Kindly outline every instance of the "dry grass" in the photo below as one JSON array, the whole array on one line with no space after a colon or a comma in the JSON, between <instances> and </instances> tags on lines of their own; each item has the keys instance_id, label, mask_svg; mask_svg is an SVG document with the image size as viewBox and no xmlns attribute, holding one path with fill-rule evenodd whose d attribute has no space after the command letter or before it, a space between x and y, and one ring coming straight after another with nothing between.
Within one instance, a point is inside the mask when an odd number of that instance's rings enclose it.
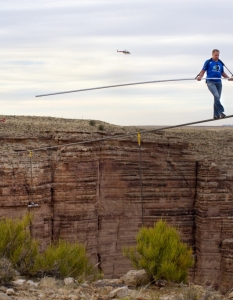
<instances>
[{"instance_id":1,"label":"dry grass","mask_svg":"<svg viewBox=\"0 0 233 300\"><path fill-rule=\"evenodd\" d=\"M56 279L52 277L45 277L40 280L40 285L39 283L40 288L47 289L52 289L54 290L58 288L60 281L59 281Z\"/></svg>"},{"instance_id":2,"label":"dry grass","mask_svg":"<svg viewBox=\"0 0 233 300\"><path fill-rule=\"evenodd\" d=\"M98 128L101 124L107 132L113 131L121 133L125 133L123 127L96 120L94 125L90 125L90 120L76 119L69 119L49 117L44 117L22 116L6 116L6 122L1 124L0 131L1 137L4 133L8 133L12 136L22 134L20 135L26 134L37 135L40 133L52 132L56 133L61 132L59 133L67 132L71 133L84 132L90 133L94 132L98 132Z\"/></svg>"},{"instance_id":3,"label":"dry grass","mask_svg":"<svg viewBox=\"0 0 233 300\"><path fill-rule=\"evenodd\" d=\"M160 149L165 152L168 158L170 151L177 152L178 155L189 156L198 161L209 159L216 161L221 159L221 166L228 164L233 152L233 138L232 140L233 127L183 127L179 128L145 133L144 131L159 127L157 126L137 126L119 126L96 120L68 119L49 117L21 116L6 116L6 123L0 123L0 153L4 154L1 160L4 163L5 156L12 157L12 152L50 146L54 146L80 142L91 141L108 137L118 136L118 139L113 139L106 141L100 141L94 144L97 146L107 144L116 146L119 140L126 140L134 143L130 145L137 146L137 132L141 131L142 152L144 144L146 147L148 143L154 143ZM78 145L81 147L89 147L92 145L86 143ZM129 136L119 138L119 136L126 134ZM103 126L104 130L99 130L99 126ZM54 154L57 150L58 149L54 149Z\"/></svg>"}]
</instances>

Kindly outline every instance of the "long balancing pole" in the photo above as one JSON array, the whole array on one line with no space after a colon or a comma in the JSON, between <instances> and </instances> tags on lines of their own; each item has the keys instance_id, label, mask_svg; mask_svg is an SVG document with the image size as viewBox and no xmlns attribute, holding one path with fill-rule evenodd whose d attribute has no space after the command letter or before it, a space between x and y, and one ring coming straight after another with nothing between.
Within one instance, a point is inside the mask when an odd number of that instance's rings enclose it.
<instances>
[{"instance_id":1,"label":"long balancing pole","mask_svg":"<svg viewBox=\"0 0 233 300\"><path fill-rule=\"evenodd\" d=\"M126 86L139 85L153 83L159 83L170 82L187 81L196 80L196 78L185 78L183 79L172 79L162 80L150 81L142 82L130 83L114 85L105 86L90 88L75 90L59 92L46 94L37 95L34 97L40 97L57 95L64 94L79 92L95 90L113 88L122 87ZM209 79L220 79L218 78L208 78ZM228 79L226 78L221 78L224 79ZM206 79L206 78L202 78L202 79Z\"/></svg>"}]
</instances>

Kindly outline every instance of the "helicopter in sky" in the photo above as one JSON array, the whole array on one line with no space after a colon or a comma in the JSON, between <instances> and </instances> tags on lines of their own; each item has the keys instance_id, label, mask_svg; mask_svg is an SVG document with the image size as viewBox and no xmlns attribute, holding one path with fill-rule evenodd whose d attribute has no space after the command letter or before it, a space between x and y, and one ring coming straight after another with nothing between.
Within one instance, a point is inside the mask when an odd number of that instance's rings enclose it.
<instances>
[{"instance_id":1,"label":"helicopter in sky","mask_svg":"<svg viewBox=\"0 0 233 300\"><path fill-rule=\"evenodd\" d=\"M125 50L121 51L117 50L117 52L120 52L124 54L131 54L129 51Z\"/></svg>"}]
</instances>

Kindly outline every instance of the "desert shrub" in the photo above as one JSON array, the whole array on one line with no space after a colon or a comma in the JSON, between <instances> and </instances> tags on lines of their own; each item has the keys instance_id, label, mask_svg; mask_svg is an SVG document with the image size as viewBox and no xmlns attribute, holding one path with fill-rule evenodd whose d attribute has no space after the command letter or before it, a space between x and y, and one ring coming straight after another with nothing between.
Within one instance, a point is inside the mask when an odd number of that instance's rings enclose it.
<instances>
[{"instance_id":1,"label":"desert shrub","mask_svg":"<svg viewBox=\"0 0 233 300\"><path fill-rule=\"evenodd\" d=\"M92 126L93 126L97 123L93 120L90 120L89 124Z\"/></svg>"},{"instance_id":2,"label":"desert shrub","mask_svg":"<svg viewBox=\"0 0 233 300\"><path fill-rule=\"evenodd\" d=\"M31 237L29 227L32 220L32 216L28 214L23 219L14 219L14 220L7 218L0 220L0 283L2 278L10 278L11 275L6 275L12 273L10 267L7 267L6 260L10 262L13 269L17 270L21 275L42 275L40 276L51 275L57 277L68 277L70 276L82 280L87 279L85 278L94 279L99 278L101 275L95 267L90 263L84 246L79 243L72 244L61 240L56 244L50 244L44 252L39 253L37 241ZM7 272L1 275L1 262L5 263Z\"/></svg>"},{"instance_id":3,"label":"desert shrub","mask_svg":"<svg viewBox=\"0 0 233 300\"><path fill-rule=\"evenodd\" d=\"M47 289L53 289L53 290L57 288L62 287L63 283L64 284L63 280L58 280L52 277L48 277L44 276L46 277L41 278L40 283L40 288Z\"/></svg>"},{"instance_id":4,"label":"desert shrub","mask_svg":"<svg viewBox=\"0 0 233 300\"><path fill-rule=\"evenodd\" d=\"M224 298L217 292L218 291L213 290L211 286L210 287L196 286L192 284L191 283L188 287L182 294L175 296L174 300L219 300Z\"/></svg>"},{"instance_id":5,"label":"desert shrub","mask_svg":"<svg viewBox=\"0 0 233 300\"><path fill-rule=\"evenodd\" d=\"M101 123L101 125L99 125L98 129L101 131L105 130L104 129L104 127Z\"/></svg>"},{"instance_id":6,"label":"desert shrub","mask_svg":"<svg viewBox=\"0 0 233 300\"><path fill-rule=\"evenodd\" d=\"M192 251L186 244L182 242L178 232L175 228L170 226L165 221L161 220L159 222L155 223L153 227L148 228L142 227L136 237L136 247L124 247L123 254L130 259L133 265L137 269L144 269L156 280L162 279L175 282L186 281L188 274L188 268L192 267L194 262L192 255Z\"/></svg>"},{"instance_id":7,"label":"desert shrub","mask_svg":"<svg viewBox=\"0 0 233 300\"><path fill-rule=\"evenodd\" d=\"M22 274L29 272L32 267L34 263L34 260L38 253L38 245L35 239L31 238L29 227L31 220L31 215L27 214L24 218L12 220L13 219L5 218L0 220L0 258L7 258L11 261L13 268L20 272Z\"/></svg>"},{"instance_id":8,"label":"desert shrub","mask_svg":"<svg viewBox=\"0 0 233 300\"><path fill-rule=\"evenodd\" d=\"M80 278L94 273L94 268L87 257L85 248L82 244L78 243L71 244L71 243L61 240L57 244L53 244L49 245L45 251L37 256L34 267L34 273L41 273L42 276L49 275L56 277L69 277Z\"/></svg>"},{"instance_id":9,"label":"desert shrub","mask_svg":"<svg viewBox=\"0 0 233 300\"><path fill-rule=\"evenodd\" d=\"M199 293L198 295L198 291L199 290L195 289L194 285L189 285L189 286L184 293L185 294L182 294L175 296L174 300L199 300L197 299L201 300L200 297Z\"/></svg>"},{"instance_id":10,"label":"desert shrub","mask_svg":"<svg viewBox=\"0 0 233 300\"><path fill-rule=\"evenodd\" d=\"M0 261L0 285L6 285L10 283L10 282L17 273L13 268L11 263L9 259L5 258L1 258Z\"/></svg>"}]
</instances>

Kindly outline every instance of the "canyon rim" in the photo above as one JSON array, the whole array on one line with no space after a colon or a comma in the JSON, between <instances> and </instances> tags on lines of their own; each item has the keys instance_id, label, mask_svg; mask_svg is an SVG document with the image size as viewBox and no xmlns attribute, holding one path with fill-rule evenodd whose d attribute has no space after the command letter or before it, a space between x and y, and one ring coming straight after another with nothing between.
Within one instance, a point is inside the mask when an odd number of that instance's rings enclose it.
<instances>
[{"instance_id":1,"label":"canyon rim","mask_svg":"<svg viewBox=\"0 0 233 300\"><path fill-rule=\"evenodd\" d=\"M190 279L196 283L208 283L228 287L232 284L233 267L233 127L187 127L143 133L148 127L132 126L117 126L99 121L80 120L43 117L7 116L7 121L0 125L0 217L20 218L28 212L33 213L33 221L30 229L33 237L39 239L42 250L51 242L61 238L70 241L78 241L84 244L92 260L103 272L106 278L118 278L132 268L129 261L122 254L122 248L126 245L134 245L137 232L142 225L151 226L161 218L178 229L184 242L192 247L196 265L190 270ZM137 132L141 132L141 162L137 137Z\"/></svg>"}]
</instances>

